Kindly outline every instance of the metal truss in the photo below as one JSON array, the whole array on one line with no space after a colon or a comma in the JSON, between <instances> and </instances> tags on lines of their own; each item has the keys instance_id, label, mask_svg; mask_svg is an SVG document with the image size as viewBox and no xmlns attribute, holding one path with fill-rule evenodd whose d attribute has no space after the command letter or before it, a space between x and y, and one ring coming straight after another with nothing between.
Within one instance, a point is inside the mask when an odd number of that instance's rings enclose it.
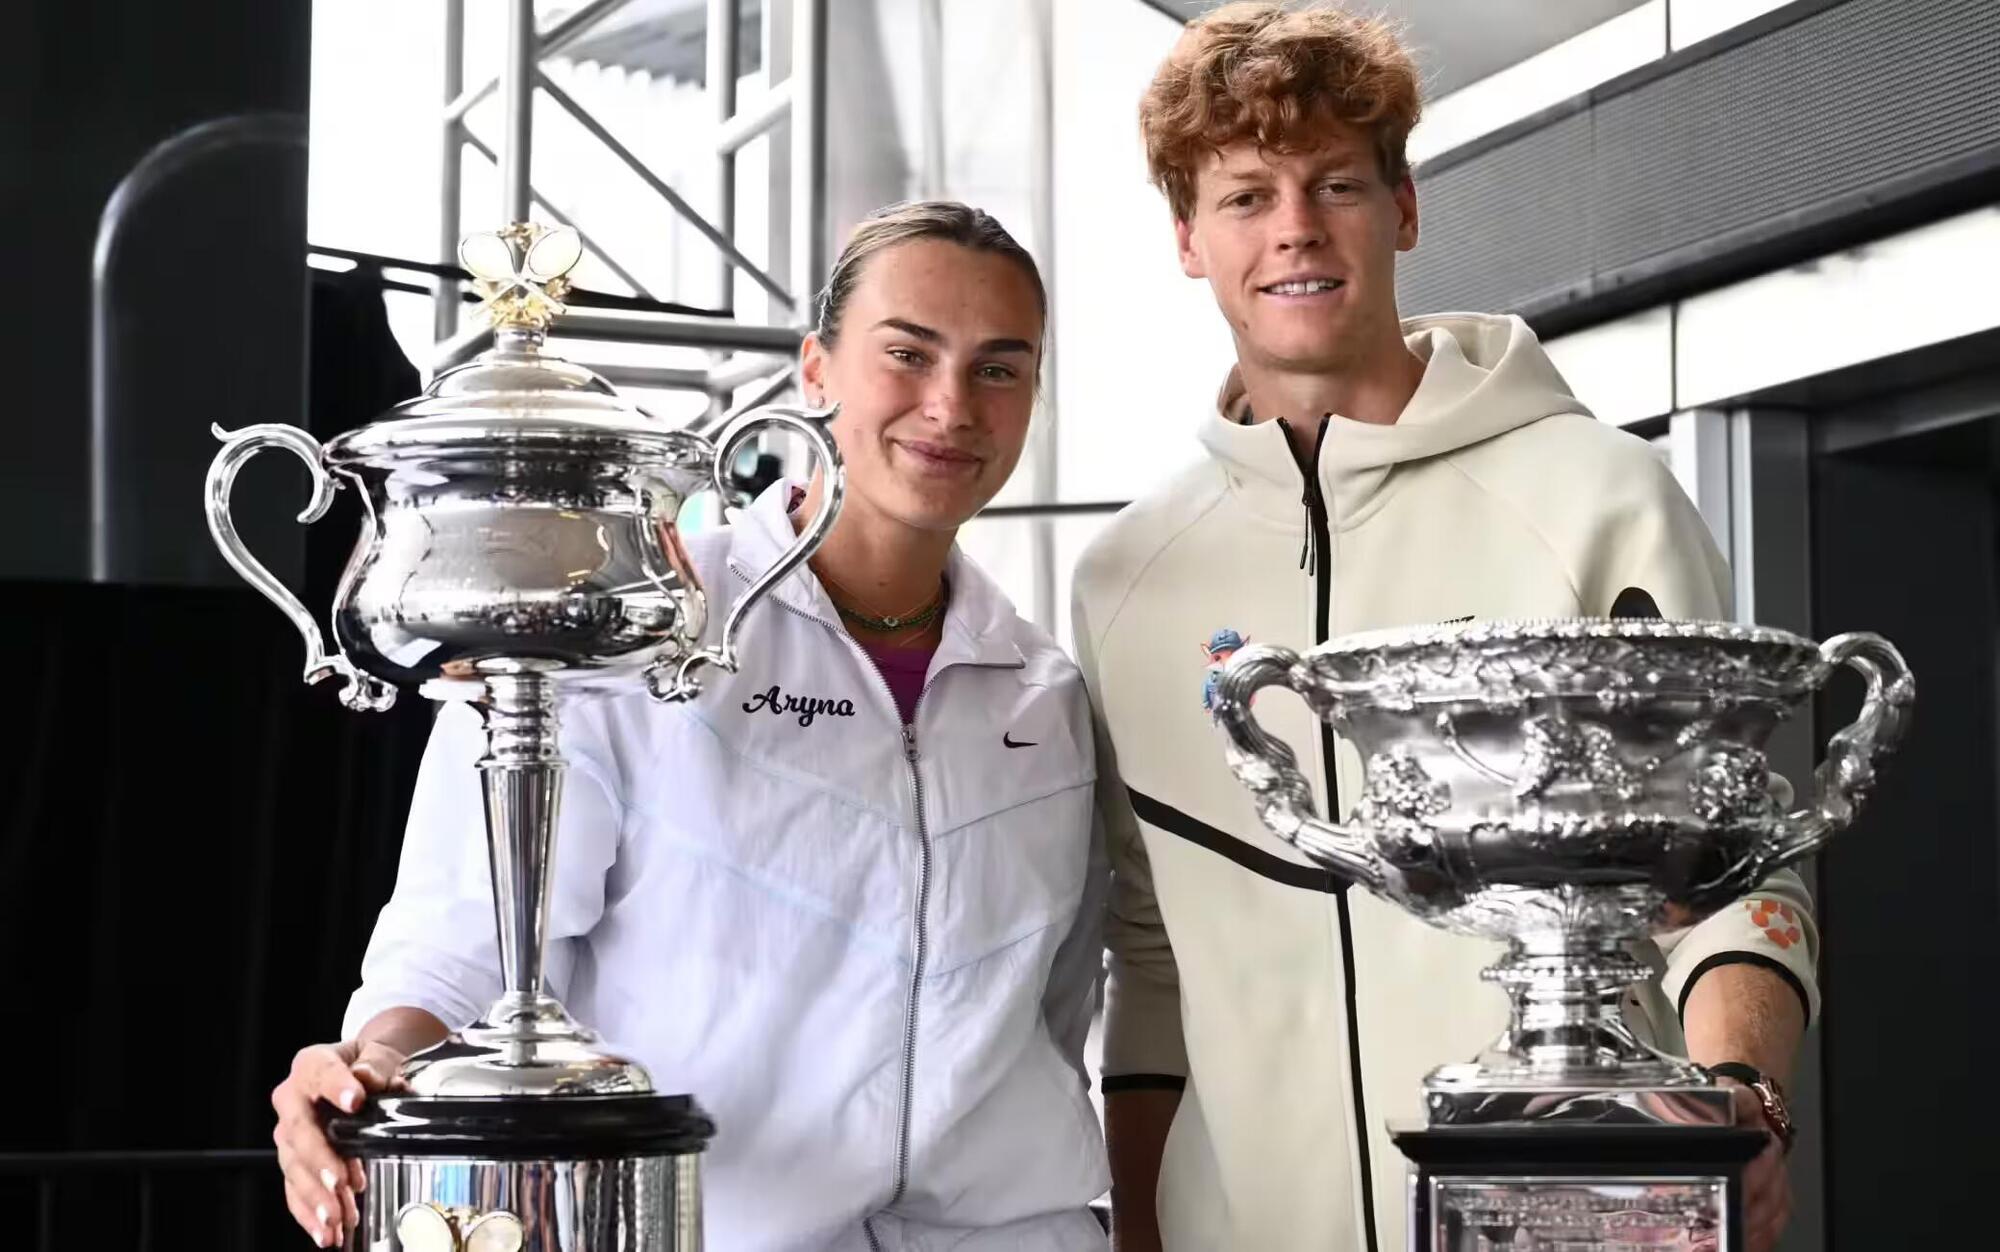
<instances>
[{"instance_id":1,"label":"metal truss","mask_svg":"<svg viewBox=\"0 0 2000 1252\"><path fill-rule=\"evenodd\" d=\"M595 257L642 296L654 295L532 181L533 105L537 91L568 115L716 248L722 317L572 313L561 324L566 337L708 349L706 369L622 366L599 371L622 385L701 391L710 401L702 426L722 420L731 395L755 382L760 401L782 394L824 275L824 0L766 0L761 15L773 86L751 109L738 110L736 73L741 0L707 0L706 90L711 101L718 195L707 215L683 197L542 70L542 64L591 30L630 0L593 0L545 28L536 28L533 0L506 0L506 36L500 74L468 89L465 83L465 0L445 0L445 101L441 116L440 255L451 258L465 229L459 215L467 150L499 167L502 222L528 221L536 206L551 220L577 228ZM737 152L781 123L789 123L784 200L788 219L776 275L753 262L737 240L735 185ZM435 294L435 368L461 363L483 348L490 330L461 323L462 300L455 284L443 284ZM735 316L732 292L739 271L769 294L781 322L747 322ZM497 92L504 124L496 145L483 140L466 124L469 111ZM783 79L776 74L780 59L787 63Z\"/></svg>"}]
</instances>

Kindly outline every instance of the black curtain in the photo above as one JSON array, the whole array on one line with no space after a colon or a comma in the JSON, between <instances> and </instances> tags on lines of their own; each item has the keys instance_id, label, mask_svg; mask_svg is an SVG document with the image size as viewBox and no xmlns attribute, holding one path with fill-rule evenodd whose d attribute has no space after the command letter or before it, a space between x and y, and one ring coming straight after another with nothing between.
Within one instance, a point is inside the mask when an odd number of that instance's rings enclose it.
<instances>
[{"instance_id":1,"label":"black curtain","mask_svg":"<svg viewBox=\"0 0 2000 1252\"><path fill-rule=\"evenodd\" d=\"M253 112L305 115L309 104L311 4L308 0L206 0L199 4L127 0L9 0L0 63L0 250L12 295L0 303L0 334L15 351L5 455L0 457L0 579L70 580L88 577L91 276L100 215L115 187L154 146L200 123ZM301 335L298 268L285 275L268 268L272 248L294 234L287 256L303 260L304 162L272 148L202 160L147 202L151 221L134 234L161 274L173 277L178 301L141 304L161 325L160 341L188 343L187 329L204 333L212 370L186 377L187 391L265 393L274 363L296 379ZM204 438L209 414L185 413L193 438ZM209 259L207 280L189 276L189 258ZM132 359L147 363L150 344L139 343ZM253 256L263 263L249 275L240 267Z\"/></svg>"},{"instance_id":2,"label":"black curtain","mask_svg":"<svg viewBox=\"0 0 2000 1252\"><path fill-rule=\"evenodd\" d=\"M8 960L8 1091L0 1124L0 1153L69 1154L86 1151L270 1149L269 1093L301 1044L335 1038L367 938L391 887L415 769L431 724L432 706L408 692L388 714L351 713L338 703L335 683L301 684L302 645L286 618L252 591L19 581L4 585L0 654L11 659L8 696L22 733L0 758L0 952ZM0 1175L0 1228L29 1248L259 1248L308 1246L284 1213L279 1177L269 1163L101 1168L65 1155L44 1169L19 1161ZM379 294L362 275L319 277L312 294L312 428L322 437L361 423L418 389L418 378L389 335ZM359 528L359 508L348 493L310 532L304 601L323 615ZM199 481L185 484L190 508L201 498Z\"/></svg>"},{"instance_id":3,"label":"black curtain","mask_svg":"<svg viewBox=\"0 0 2000 1252\"><path fill-rule=\"evenodd\" d=\"M1968 1237L1965 1197L1978 1196L2000 1170L2000 1149L1970 1108L1990 1071L1988 1047L2000 1022L1991 984L2000 953L2000 795L1994 782L2000 754L2000 417L1820 456L1813 468L1815 631L1822 639L1846 629L1879 631L1900 649L1918 684L1915 712L1907 739L1884 770L1879 790L1852 828L1835 838L1820 859L1826 1184L1828 1252L1953 1246ZM1843 674L1822 698L1816 724L1822 737L1847 724L1859 710L1861 683Z\"/></svg>"}]
</instances>

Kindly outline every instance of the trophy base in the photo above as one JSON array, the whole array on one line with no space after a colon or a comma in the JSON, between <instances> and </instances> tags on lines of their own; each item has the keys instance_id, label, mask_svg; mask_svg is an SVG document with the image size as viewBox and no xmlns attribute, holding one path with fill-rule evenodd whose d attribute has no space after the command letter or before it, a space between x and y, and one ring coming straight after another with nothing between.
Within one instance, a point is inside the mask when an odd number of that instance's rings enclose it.
<instances>
[{"instance_id":1,"label":"trophy base","mask_svg":"<svg viewBox=\"0 0 2000 1252\"><path fill-rule=\"evenodd\" d=\"M1696 1081L1644 1081L1640 1075L1616 1075L1629 1081L1604 1083L1537 1080L1532 1074L1496 1073L1480 1065L1442 1066L1427 1077L1424 1086L1427 1121L1431 1127L1497 1126L1547 1123L1640 1126L1731 1126L1734 1122L1734 1101L1729 1089L1717 1086L1696 1071Z\"/></svg>"},{"instance_id":2,"label":"trophy base","mask_svg":"<svg viewBox=\"0 0 2000 1252\"><path fill-rule=\"evenodd\" d=\"M697 1252L702 1246L699 1161L715 1127L690 1096L490 1097L445 1099L391 1096L375 1100L359 1114L329 1119L329 1139L343 1156L361 1160L366 1176L360 1225L347 1238L349 1252L589 1252L610 1247L626 1252Z\"/></svg>"},{"instance_id":3,"label":"trophy base","mask_svg":"<svg viewBox=\"0 0 2000 1252\"><path fill-rule=\"evenodd\" d=\"M1764 1132L1727 1125L1539 1121L1506 1125L1455 1125L1392 1129L1393 1140L1412 1164L1409 1187L1410 1247L1414 1252L1496 1252L1501 1249L1560 1249L1564 1252L1741 1252L1743 1235L1741 1210L1742 1172L1767 1142Z\"/></svg>"}]
</instances>

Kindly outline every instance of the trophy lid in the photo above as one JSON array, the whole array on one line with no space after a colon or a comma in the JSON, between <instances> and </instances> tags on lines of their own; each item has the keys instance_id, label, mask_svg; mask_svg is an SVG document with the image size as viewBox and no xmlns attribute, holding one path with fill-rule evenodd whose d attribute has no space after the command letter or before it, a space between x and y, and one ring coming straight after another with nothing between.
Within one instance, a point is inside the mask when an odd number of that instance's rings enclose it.
<instances>
[{"instance_id":1,"label":"trophy lid","mask_svg":"<svg viewBox=\"0 0 2000 1252\"><path fill-rule=\"evenodd\" d=\"M460 260L473 275L496 333L493 346L473 360L439 374L421 394L392 408L370 424L339 435L325 445L331 466L386 466L461 456L560 454L566 457L636 459L702 469L712 449L700 436L667 427L626 400L601 376L544 350L546 329L565 310L560 298L569 292L567 273L581 257L581 244L573 230L518 223L501 231L470 235L460 244Z\"/></svg>"}]
</instances>

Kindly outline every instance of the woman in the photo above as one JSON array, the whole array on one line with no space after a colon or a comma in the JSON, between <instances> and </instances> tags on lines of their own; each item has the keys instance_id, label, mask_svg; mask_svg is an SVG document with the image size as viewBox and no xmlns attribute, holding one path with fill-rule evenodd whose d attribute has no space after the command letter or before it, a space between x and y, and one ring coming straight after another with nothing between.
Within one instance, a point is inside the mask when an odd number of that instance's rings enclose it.
<instances>
[{"instance_id":1,"label":"woman","mask_svg":"<svg viewBox=\"0 0 2000 1252\"><path fill-rule=\"evenodd\" d=\"M639 693L564 708L565 787L547 965L553 989L573 1012L648 1067L659 1090L694 1092L720 1127L702 1167L709 1246L742 1250L887 1247L1102 1249L1104 1236L1085 1206L1108 1185L1080 1055L1099 989L1103 858L1090 833L1094 765L1085 695L1075 668L956 547L955 532L1003 486L1023 450L1047 308L1034 261L990 216L958 204L924 202L882 211L859 227L837 262L800 362L807 401L842 406L832 428L846 465L847 496L836 526L809 565L747 618L737 674L711 673L695 703L662 707ZM305 1048L272 1098L290 1211L324 1247L352 1228L362 1173L327 1145L319 1105L354 1109L412 1054L471 1021L500 990L476 769L484 736L467 708L443 710L417 783L397 887L375 930L339 1044ZM729 526L690 539L715 622L814 512L821 485L775 484Z\"/></svg>"}]
</instances>

